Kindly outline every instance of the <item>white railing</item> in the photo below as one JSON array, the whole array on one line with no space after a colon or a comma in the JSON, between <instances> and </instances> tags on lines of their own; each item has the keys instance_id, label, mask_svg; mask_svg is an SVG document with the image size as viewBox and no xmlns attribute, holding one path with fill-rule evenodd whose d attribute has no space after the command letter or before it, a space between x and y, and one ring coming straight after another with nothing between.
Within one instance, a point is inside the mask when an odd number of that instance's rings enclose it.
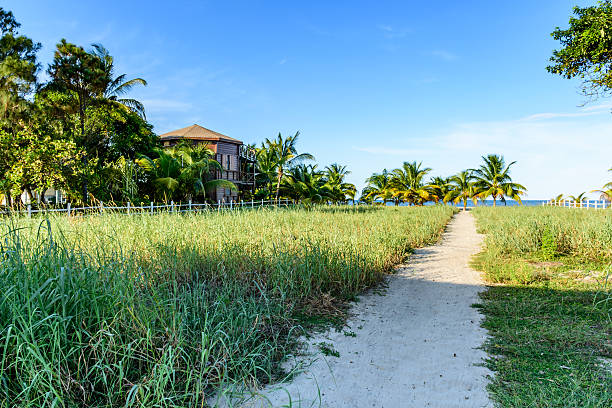
<instances>
[{"instance_id":1,"label":"white railing","mask_svg":"<svg viewBox=\"0 0 612 408\"><path fill-rule=\"evenodd\" d=\"M30 217L35 214L64 213L68 216L79 215L90 215L103 214L107 212L114 213L124 213L128 215L151 214L162 212L180 213L191 212L231 211L243 209L251 209L269 207L275 208L282 207L289 207L295 203L289 199L280 199L278 200L259 200L228 202L226 203L220 201L216 204L200 203L193 203L191 200L185 203L156 204L152 202L147 205L135 205L129 202L124 206L118 206L106 205L102 202L98 205L94 206L78 207L72 207L71 203L67 203L65 208L48 208L34 209L31 205L27 205L26 209L13 211L11 210L0 211L0 215L26 215Z\"/></svg>"},{"instance_id":2,"label":"white railing","mask_svg":"<svg viewBox=\"0 0 612 408\"><path fill-rule=\"evenodd\" d=\"M550 200L547 202L543 203L543 206L552 206L570 208L598 209L604 209L612 207L612 202L603 200L585 200L581 201L567 200Z\"/></svg>"}]
</instances>

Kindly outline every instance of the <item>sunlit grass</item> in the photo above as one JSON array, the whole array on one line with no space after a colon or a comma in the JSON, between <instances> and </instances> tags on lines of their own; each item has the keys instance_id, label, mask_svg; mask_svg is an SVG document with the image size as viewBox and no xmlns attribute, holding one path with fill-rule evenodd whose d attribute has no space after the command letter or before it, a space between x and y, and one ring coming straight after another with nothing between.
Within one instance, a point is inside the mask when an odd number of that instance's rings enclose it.
<instances>
[{"instance_id":1,"label":"sunlit grass","mask_svg":"<svg viewBox=\"0 0 612 408\"><path fill-rule=\"evenodd\" d=\"M4 406L205 406L205 399L228 383L252 386L276 379L280 374L279 363L296 348L296 339L303 333L300 318L325 314L325 303L347 301L377 282L415 248L436 241L454 210L442 206L421 208L348 208L304 210L262 210L192 215L164 214L130 216L115 214L83 218L60 216L50 219L0 220L0 382L0 399Z\"/></svg>"},{"instance_id":2,"label":"sunlit grass","mask_svg":"<svg viewBox=\"0 0 612 408\"><path fill-rule=\"evenodd\" d=\"M612 407L612 374L602 359L612 357L612 303L610 295L610 264L612 260L612 211L532 207L528 208L478 208L474 210L480 231L486 233L485 250L475 258L474 265L484 272L485 279L492 284L482 296L481 310L485 313L484 325L492 336L485 346L491 357L487 364L496 374L489 388L494 399L500 406L525 407Z\"/></svg>"}]
</instances>

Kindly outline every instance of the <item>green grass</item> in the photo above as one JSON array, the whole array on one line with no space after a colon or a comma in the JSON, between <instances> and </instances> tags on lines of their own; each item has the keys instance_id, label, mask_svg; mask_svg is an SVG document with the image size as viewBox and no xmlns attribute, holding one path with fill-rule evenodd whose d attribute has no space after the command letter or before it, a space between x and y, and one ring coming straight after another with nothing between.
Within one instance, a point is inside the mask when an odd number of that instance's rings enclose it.
<instances>
[{"instance_id":1,"label":"green grass","mask_svg":"<svg viewBox=\"0 0 612 408\"><path fill-rule=\"evenodd\" d=\"M342 318L342 303L377 283L415 248L437 241L453 210L440 206L421 208L344 208L305 210L264 210L192 215L165 214L130 216L114 214L84 218L0 219L0 406L53 407L163 407L206 406L206 399L223 388L249 387L279 379L281 361L299 348L297 340L306 327Z\"/></svg>"},{"instance_id":2,"label":"green grass","mask_svg":"<svg viewBox=\"0 0 612 408\"><path fill-rule=\"evenodd\" d=\"M495 402L503 407L612 407L612 372L602 364L602 358L612 358L612 300L610 294L612 271L608 265L612 262L612 211L590 211L559 208L476 208L474 212L481 232L486 233L485 250L474 259L475 266L483 271L486 280L492 284L482 295L482 303L478 306L485 315L484 327L488 329L491 336L485 347L490 356L487 365L496 373L488 389Z\"/></svg>"}]
</instances>

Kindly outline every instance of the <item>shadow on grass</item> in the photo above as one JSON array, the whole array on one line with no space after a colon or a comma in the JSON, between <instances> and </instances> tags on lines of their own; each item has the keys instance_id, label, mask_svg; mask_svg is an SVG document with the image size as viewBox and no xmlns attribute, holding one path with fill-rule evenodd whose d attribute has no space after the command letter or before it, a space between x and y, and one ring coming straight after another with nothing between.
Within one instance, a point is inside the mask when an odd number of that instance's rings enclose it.
<instances>
[{"instance_id":1,"label":"shadow on grass","mask_svg":"<svg viewBox=\"0 0 612 408\"><path fill-rule=\"evenodd\" d=\"M612 373L602 365L602 358L612 357L610 303L605 301L611 293L593 290L563 289L560 282L544 282L537 285L523 286L493 286L481 294L482 303L476 306L486 315L482 326L489 330L490 337L485 346L486 351L491 355L486 365L496 374L489 387L492 397L500 406L527 407L612 407Z\"/></svg>"}]
</instances>

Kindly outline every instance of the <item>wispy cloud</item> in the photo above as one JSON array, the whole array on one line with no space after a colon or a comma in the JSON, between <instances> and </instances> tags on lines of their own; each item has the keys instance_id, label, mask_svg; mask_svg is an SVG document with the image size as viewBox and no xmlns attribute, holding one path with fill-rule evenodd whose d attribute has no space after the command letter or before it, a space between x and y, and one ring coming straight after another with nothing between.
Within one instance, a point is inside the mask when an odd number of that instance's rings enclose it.
<instances>
[{"instance_id":1,"label":"wispy cloud","mask_svg":"<svg viewBox=\"0 0 612 408\"><path fill-rule=\"evenodd\" d=\"M382 32L384 36L388 39L392 39L403 38L407 36L410 32L410 30L405 28L396 28L390 25L384 24L379 24L377 27L378 30Z\"/></svg>"},{"instance_id":2,"label":"wispy cloud","mask_svg":"<svg viewBox=\"0 0 612 408\"><path fill-rule=\"evenodd\" d=\"M446 61L452 61L458 59L457 55L451 52L444 50L434 50L429 52L429 54L435 57L442 59Z\"/></svg>"},{"instance_id":3,"label":"wispy cloud","mask_svg":"<svg viewBox=\"0 0 612 408\"><path fill-rule=\"evenodd\" d=\"M279 65L283 65L286 64L287 60L287 58L284 58L279 61Z\"/></svg>"},{"instance_id":4,"label":"wispy cloud","mask_svg":"<svg viewBox=\"0 0 612 408\"><path fill-rule=\"evenodd\" d=\"M184 102L180 101L163 99L145 99L141 101L145 107L147 111L157 112L176 111L182 111L189 110L194 106L189 103Z\"/></svg>"},{"instance_id":5,"label":"wispy cloud","mask_svg":"<svg viewBox=\"0 0 612 408\"><path fill-rule=\"evenodd\" d=\"M527 116L523 118L519 119L519 121L532 121L553 119L572 118L590 116L605 114L609 114L612 108L612 104L603 104L599 105L591 106L582 108L577 112L554 112L540 113Z\"/></svg>"},{"instance_id":6,"label":"wispy cloud","mask_svg":"<svg viewBox=\"0 0 612 408\"><path fill-rule=\"evenodd\" d=\"M354 146L354 150L377 156L376 160L397 163L401 160L420 160L435 169L436 174L449 175L465 168L475 167L481 160L480 156L491 153L503 154L507 160L517 161L512 174L515 179L528 187L530 197L545 199L560 193L573 194L598 188L608 181L610 138L612 131L612 118L606 105L569 113L540 113L506 121L484 121L455 124L447 130L431 137L418 139L409 138L405 144L369 146Z\"/></svg>"}]
</instances>

